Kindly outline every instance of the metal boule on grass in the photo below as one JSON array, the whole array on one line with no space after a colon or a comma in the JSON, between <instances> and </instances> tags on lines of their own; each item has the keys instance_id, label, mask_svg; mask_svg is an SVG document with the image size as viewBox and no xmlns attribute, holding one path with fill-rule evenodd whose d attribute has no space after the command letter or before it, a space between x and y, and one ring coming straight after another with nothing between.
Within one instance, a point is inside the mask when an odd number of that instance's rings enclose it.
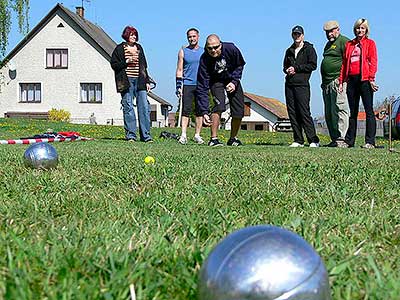
<instances>
[{"instance_id":1,"label":"metal boule on grass","mask_svg":"<svg viewBox=\"0 0 400 300\"><path fill-rule=\"evenodd\" d=\"M33 144L27 148L25 152L23 157L25 166L36 169L45 169L45 170L57 167L59 159L58 153L54 147L47 143L41 142Z\"/></svg>"},{"instance_id":2,"label":"metal boule on grass","mask_svg":"<svg viewBox=\"0 0 400 300\"><path fill-rule=\"evenodd\" d=\"M296 234L280 227L265 225L260 225L243 228L230 234L219 243L211 252L201 268L198 287L199 300L319 300L331 300L328 276L324 265L319 255L305 240Z\"/></svg>"}]
</instances>

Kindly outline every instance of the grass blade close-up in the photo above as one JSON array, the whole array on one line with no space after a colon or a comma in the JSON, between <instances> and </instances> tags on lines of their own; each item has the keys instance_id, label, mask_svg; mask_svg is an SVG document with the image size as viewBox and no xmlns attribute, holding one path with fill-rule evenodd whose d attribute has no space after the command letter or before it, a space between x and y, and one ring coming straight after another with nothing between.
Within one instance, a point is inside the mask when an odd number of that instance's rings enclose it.
<instances>
[{"instance_id":1,"label":"grass blade close-up","mask_svg":"<svg viewBox=\"0 0 400 300\"><path fill-rule=\"evenodd\" d=\"M43 121L0 119L0 139L16 139L46 132L49 128L55 131L76 131L94 141L53 143L59 155L58 167L48 170L31 169L24 166L23 155L29 145L0 145L0 299L131 299L130 285L134 284L137 299L178 300L196 299L199 270L212 249L231 232L250 225L269 224L289 229L302 237L319 253L328 271L333 299L399 299L400 295L400 154L387 151L388 141L381 138L376 142L384 148L370 150L359 147L348 149L320 147L316 149L287 147L292 141L291 133L240 131L243 147L210 147L192 142L182 146L175 140L158 138L163 128L153 129L154 143L124 142L123 128L115 126L81 125ZM230 133L221 130L221 140L226 144ZM147 164L143 160L148 156L153 156L156 162ZM322 135L321 144L328 144L329 138ZM396 151L400 150L399 142L391 144ZM204 138L209 138L209 129L204 129ZM177 134L179 129L167 128ZM363 145L360 136L357 145ZM193 129L189 129L189 136L193 135Z\"/></svg>"}]
</instances>

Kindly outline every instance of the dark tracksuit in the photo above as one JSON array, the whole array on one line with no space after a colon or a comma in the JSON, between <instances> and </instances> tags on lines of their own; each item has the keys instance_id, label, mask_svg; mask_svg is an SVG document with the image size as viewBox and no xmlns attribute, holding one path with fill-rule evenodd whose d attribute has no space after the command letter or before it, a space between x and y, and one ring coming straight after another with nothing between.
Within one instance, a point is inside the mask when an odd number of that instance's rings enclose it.
<instances>
[{"instance_id":1,"label":"dark tracksuit","mask_svg":"<svg viewBox=\"0 0 400 300\"><path fill-rule=\"evenodd\" d=\"M317 67L317 54L311 43L305 41L303 46L295 59L295 44L293 43L286 51L283 64L283 70L286 75L285 88L285 93L287 109L293 132L294 141L300 144L304 144L303 129L307 137L308 143L318 143L319 139L316 133L310 110L310 88L309 81L311 74ZM287 75L286 70L293 65L296 73L293 75Z\"/></svg>"},{"instance_id":2,"label":"dark tracksuit","mask_svg":"<svg viewBox=\"0 0 400 300\"><path fill-rule=\"evenodd\" d=\"M202 54L197 75L197 98L200 115L208 114L209 110L209 98L208 94L210 89L213 96L215 104L212 109L212 113L225 111L226 107L226 95L225 88L228 83L232 82L236 88L234 92L227 94L230 105L230 110L232 118L243 118L244 114L244 97L243 90L240 83L245 62L240 50L232 43L225 42L221 42L222 46L221 55L216 58L211 57L206 51Z\"/></svg>"}]
</instances>

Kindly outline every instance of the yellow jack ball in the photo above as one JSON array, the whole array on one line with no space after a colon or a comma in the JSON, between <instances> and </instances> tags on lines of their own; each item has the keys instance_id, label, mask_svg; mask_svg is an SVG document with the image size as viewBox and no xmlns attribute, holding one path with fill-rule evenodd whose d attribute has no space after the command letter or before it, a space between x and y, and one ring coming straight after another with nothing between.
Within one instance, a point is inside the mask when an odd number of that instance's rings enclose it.
<instances>
[{"instance_id":1,"label":"yellow jack ball","mask_svg":"<svg viewBox=\"0 0 400 300\"><path fill-rule=\"evenodd\" d=\"M154 164L155 162L155 161L154 157L150 156L146 156L148 157L145 157L144 162L147 164Z\"/></svg>"}]
</instances>

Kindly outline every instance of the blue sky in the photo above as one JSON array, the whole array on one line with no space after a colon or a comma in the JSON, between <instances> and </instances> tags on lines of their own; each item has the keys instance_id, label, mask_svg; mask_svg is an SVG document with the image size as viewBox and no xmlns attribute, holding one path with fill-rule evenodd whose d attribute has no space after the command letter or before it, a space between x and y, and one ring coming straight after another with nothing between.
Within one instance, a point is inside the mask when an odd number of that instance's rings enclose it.
<instances>
[{"instance_id":1,"label":"blue sky","mask_svg":"<svg viewBox=\"0 0 400 300\"><path fill-rule=\"evenodd\" d=\"M370 36L376 42L378 51L378 68L377 79L380 89L375 95L375 101L381 101L387 96L400 94L400 86L399 73L400 69L399 50L400 25L397 20L400 9L400 1L346 1L342 0L330 1L318 1L312 0L294 1L286 0L274 1L252 0L243 1L215 0L187 1L166 1L162 0L148 1L120 0L116 1L102 0L93 0L89 2L84 2L86 18L102 27L118 44L121 40L120 35L125 25L132 25L138 29L148 62L149 72L158 84L154 92L176 106L175 87L175 74L178 49L187 43L185 33L188 28L195 27L200 30L200 44L204 45L206 36L212 33L218 34L223 41L233 42L240 48L247 63L243 75L242 81L245 91L268 97L276 98L284 103L284 75L282 71L282 62L285 49L291 44L291 28L298 24L305 28L305 39L314 44L318 55L318 66L321 62L323 49L327 39L322 29L324 21L334 19L339 21L342 33L353 39L352 29L355 20L361 17L368 19L371 31ZM34 27L58 2L50 0L30 0L30 28ZM312 95L311 108L314 117L324 114L320 85L319 67L312 75L311 84ZM15 20L9 41L9 51L23 38L16 29ZM62 4L74 12L76 6L81 6L82 0L63 0Z\"/></svg>"}]
</instances>

